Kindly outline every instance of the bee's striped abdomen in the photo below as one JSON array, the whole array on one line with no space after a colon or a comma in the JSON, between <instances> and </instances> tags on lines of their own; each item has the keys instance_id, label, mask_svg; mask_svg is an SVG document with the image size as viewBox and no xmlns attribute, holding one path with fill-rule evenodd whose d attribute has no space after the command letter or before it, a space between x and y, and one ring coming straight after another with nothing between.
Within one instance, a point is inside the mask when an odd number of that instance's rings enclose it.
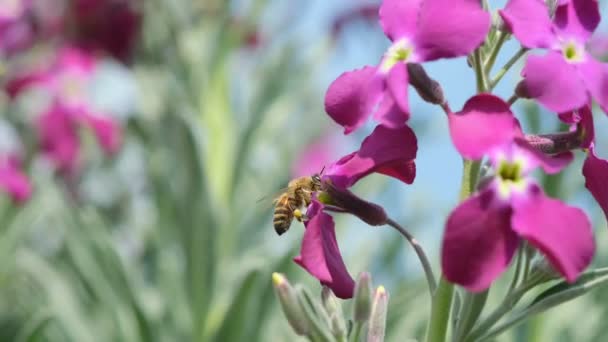
<instances>
[{"instance_id":1,"label":"bee's striped abdomen","mask_svg":"<svg viewBox=\"0 0 608 342\"><path fill-rule=\"evenodd\" d=\"M289 228L294 217L294 210L296 207L296 200L287 194L284 194L277 200L273 218L273 225L275 230L278 235L285 233Z\"/></svg>"}]
</instances>

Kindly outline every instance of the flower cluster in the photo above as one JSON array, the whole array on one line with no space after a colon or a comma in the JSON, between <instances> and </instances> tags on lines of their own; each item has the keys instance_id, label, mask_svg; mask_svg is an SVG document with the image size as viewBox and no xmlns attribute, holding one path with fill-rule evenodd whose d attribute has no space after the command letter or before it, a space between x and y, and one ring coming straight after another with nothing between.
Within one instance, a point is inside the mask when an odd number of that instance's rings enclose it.
<instances>
[{"instance_id":1,"label":"flower cluster","mask_svg":"<svg viewBox=\"0 0 608 342\"><path fill-rule=\"evenodd\" d=\"M586 186L608 216L608 184L604 181L608 170L608 161L597 157L592 116L592 101L596 101L602 110L608 110L608 65L596 59L586 46L600 21L598 2L594 0L549 1L535 0L510 0L492 25L490 13L477 0L384 0L379 9L379 23L391 44L376 66L367 66L341 74L329 87L325 96L325 111L348 134L360 128L372 117L378 124L358 150L325 167L322 177L322 190L313 197L307 212L301 254L294 260L341 298L352 297L354 284L338 249L333 218L327 211L349 212L371 225L383 225L390 221L382 208L358 198L347 189L372 172L385 174L410 185L414 181L417 138L407 123L411 115L408 85L412 85L424 101L441 106L446 112L453 144L464 159L471 163L485 163L483 178L472 174L475 181L463 200L447 218L442 244L441 261L444 278L473 292L487 290L497 277L505 271L523 241L543 255L550 265L569 282L573 282L589 265L594 255L595 245L590 221L583 211L546 195L541 186L531 175L537 168L548 174L560 173L573 159L573 150L580 149L588 153L582 170ZM466 57L475 68L479 93L470 98L459 113L451 111L440 85L426 74L421 63L440 59ZM545 55L528 55L516 93L509 103L489 93L512 64L494 80L488 80L488 74L504 41L512 35L522 46L517 59L532 49L546 49ZM510 105L521 97L535 100L572 127L570 132L541 136L525 135Z\"/></svg>"},{"instance_id":2,"label":"flower cluster","mask_svg":"<svg viewBox=\"0 0 608 342\"><path fill-rule=\"evenodd\" d=\"M26 109L34 108L35 113L28 113L27 118L33 118L29 124L36 133L40 153L48 159L62 176L76 176L82 168L81 143L81 132L83 128L92 132L104 152L108 155L114 155L121 146L122 136L120 124L116 118L93 105L89 91L99 63L104 58L115 58L123 63L130 60L141 23L141 14L136 7L138 0L78 0L74 1L54 0L10 0L0 7L0 54L3 88L10 102L24 97L28 102L42 103ZM0 185L17 202L24 202L31 194L31 185L22 169L29 166L20 161L33 159L13 151L5 151L0 156Z\"/></svg>"}]
</instances>

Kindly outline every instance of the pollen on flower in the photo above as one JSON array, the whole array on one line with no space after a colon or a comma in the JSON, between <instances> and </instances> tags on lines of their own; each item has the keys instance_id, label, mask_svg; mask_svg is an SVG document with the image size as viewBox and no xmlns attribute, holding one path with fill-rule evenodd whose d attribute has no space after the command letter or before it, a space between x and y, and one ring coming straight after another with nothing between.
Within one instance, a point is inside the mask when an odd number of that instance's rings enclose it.
<instances>
[{"instance_id":1,"label":"pollen on flower","mask_svg":"<svg viewBox=\"0 0 608 342\"><path fill-rule=\"evenodd\" d=\"M403 39L401 39L390 46L385 54L382 62L380 68L380 70L384 73L388 72L396 63L401 62L407 62L411 58L413 51L413 46Z\"/></svg>"},{"instance_id":2,"label":"pollen on flower","mask_svg":"<svg viewBox=\"0 0 608 342\"><path fill-rule=\"evenodd\" d=\"M502 199L508 199L513 192L519 193L524 192L527 187L527 181L523 174L524 165L519 161L508 161L502 160L499 164L496 172L498 184L498 193Z\"/></svg>"},{"instance_id":3,"label":"pollen on flower","mask_svg":"<svg viewBox=\"0 0 608 342\"><path fill-rule=\"evenodd\" d=\"M584 59L584 47L579 46L573 41L569 41L562 46L562 53L567 62L574 63L582 62Z\"/></svg>"}]
</instances>

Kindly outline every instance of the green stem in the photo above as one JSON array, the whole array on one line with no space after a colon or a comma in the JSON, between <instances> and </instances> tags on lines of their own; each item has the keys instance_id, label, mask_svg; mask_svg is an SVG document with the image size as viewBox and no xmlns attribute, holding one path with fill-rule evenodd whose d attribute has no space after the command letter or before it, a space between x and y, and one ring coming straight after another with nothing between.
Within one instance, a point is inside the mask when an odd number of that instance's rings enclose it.
<instances>
[{"instance_id":1,"label":"green stem","mask_svg":"<svg viewBox=\"0 0 608 342\"><path fill-rule=\"evenodd\" d=\"M513 105L519 98L520 97L516 94L513 94L508 100L509 105Z\"/></svg>"},{"instance_id":2,"label":"green stem","mask_svg":"<svg viewBox=\"0 0 608 342\"><path fill-rule=\"evenodd\" d=\"M496 75L489 83L489 89L492 90L500 81L504 76L510 69L521 57L525 55L528 50L527 48L521 47L514 56L512 56Z\"/></svg>"},{"instance_id":3,"label":"green stem","mask_svg":"<svg viewBox=\"0 0 608 342\"><path fill-rule=\"evenodd\" d=\"M433 273L432 268L428 259L423 249L414 236L401 226L393 220L389 218L386 223L400 232L406 239L414 249L420 261L424 271L428 285L429 290L432 297L435 292L437 287L435 277Z\"/></svg>"},{"instance_id":4,"label":"green stem","mask_svg":"<svg viewBox=\"0 0 608 342\"><path fill-rule=\"evenodd\" d=\"M472 293L465 290L462 308L460 311L460 318L457 324L457 327L455 331L453 341L462 341L464 338L474 326L482 312L486 302L489 293L489 289L480 293Z\"/></svg>"},{"instance_id":5,"label":"green stem","mask_svg":"<svg viewBox=\"0 0 608 342\"><path fill-rule=\"evenodd\" d=\"M428 325L426 339L427 342L444 342L446 338L453 295L454 293L454 286L450 283L442 276L440 279L439 284L433 298L430 321Z\"/></svg>"},{"instance_id":6,"label":"green stem","mask_svg":"<svg viewBox=\"0 0 608 342\"><path fill-rule=\"evenodd\" d=\"M477 93L481 93L485 92L488 88L487 87L487 82L484 70L483 69L483 63L481 55L481 50L479 48L474 51L474 65L476 77Z\"/></svg>"},{"instance_id":7,"label":"green stem","mask_svg":"<svg viewBox=\"0 0 608 342\"><path fill-rule=\"evenodd\" d=\"M354 322L353 331L350 336L349 339L350 342L359 342L360 340L360 336L363 329L362 329L364 324L360 322Z\"/></svg>"},{"instance_id":8,"label":"green stem","mask_svg":"<svg viewBox=\"0 0 608 342\"><path fill-rule=\"evenodd\" d=\"M507 35L506 31L501 31L497 34L499 35L497 40L492 49L489 56L486 61L484 65L484 72L486 76L488 75L492 68L495 62L496 58L506 39Z\"/></svg>"},{"instance_id":9,"label":"green stem","mask_svg":"<svg viewBox=\"0 0 608 342\"><path fill-rule=\"evenodd\" d=\"M442 276L436 291L433 297L430 320L428 324L426 342L444 342L446 338L454 289L454 285L450 283ZM481 165L481 161L473 161L464 159L463 164L463 172L460 195L461 200L468 198L474 192L479 174L479 170Z\"/></svg>"},{"instance_id":10,"label":"green stem","mask_svg":"<svg viewBox=\"0 0 608 342\"><path fill-rule=\"evenodd\" d=\"M518 303L525 293L538 284L540 278L538 279L530 279L519 287L510 293L497 308L470 333L465 340L467 342L475 341L485 333L505 315L512 310L514 306Z\"/></svg>"},{"instance_id":11,"label":"green stem","mask_svg":"<svg viewBox=\"0 0 608 342\"><path fill-rule=\"evenodd\" d=\"M523 245L518 248L515 270L515 271L511 282L508 289L507 296L511 294L517 285L519 281L521 272L522 272L522 261L524 257Z\"/></svg>"},{"instance_id":12,"label":"green stem","mask_svg":"<svg viewBox=\"0 0 608 342\"><path fill-rule=\"evenodd\" d=\"M481 165L481 161L475 161L464 159L463 162L463 173L462 177L460 195L460 199L463 200L469 197L475 190L476 185Z\"/></svg>"}]
</instances>

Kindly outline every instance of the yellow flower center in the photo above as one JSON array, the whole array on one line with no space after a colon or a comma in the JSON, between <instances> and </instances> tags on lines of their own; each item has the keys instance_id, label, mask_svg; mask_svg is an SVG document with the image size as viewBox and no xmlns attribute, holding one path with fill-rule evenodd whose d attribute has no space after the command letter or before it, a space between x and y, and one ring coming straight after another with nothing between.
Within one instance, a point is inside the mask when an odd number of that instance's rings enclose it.
<instances>
[{"instance_id":1,"label":"yellow flower center","mask_svg":"<svg viewBox=\"0 0 608 342\"><path fill-rule=\"evenodd\" d=\"M385 54L381 64L381 68L380 68L382 72L388 72L396 63L401 62L407 62L412 55L413 51L413 47L405 40L400 40L391 45Z\"/></svg>"},{"instance_id":2,"label":"yellow flower center","mask_svg":"<svg viewBox=\"0 0 608 342\"><path fill-rule=\"evenodd\" d=\"M501 198L508 199L513 192L523 192L527 186L527 181L523 174L523 165L522 161L507 161L505 160L500 162L497 169L498 191Z\"/></svg>"},{"instance_id":3,"label":"yellow flower center","mask_svg":"<svg viewBox=\"0 0 608 342\"><path fill-rule=\"evenodd\" d=\"M584 49L576 44L577 43L573 41L569 41L562 46L562 51L563 55L566 60L567 61L571 63L575 63L583 61L584 57Z\"/></svg>"}]
</instances>

